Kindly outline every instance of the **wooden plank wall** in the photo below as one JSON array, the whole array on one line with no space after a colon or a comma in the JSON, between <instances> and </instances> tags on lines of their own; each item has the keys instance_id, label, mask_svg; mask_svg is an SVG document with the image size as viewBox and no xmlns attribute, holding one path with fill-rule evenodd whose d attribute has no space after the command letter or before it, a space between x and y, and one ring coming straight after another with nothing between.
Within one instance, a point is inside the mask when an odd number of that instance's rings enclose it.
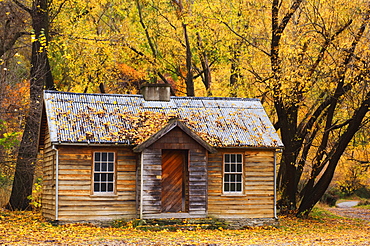
<instances>
[{"instance_id":1,"label":"wooden plank wall","mask_svg":"<svg viewBox=\"0 0 370 246\"><path fill-rule=\"evenodd\" d=\"M189 174L189 210L188 212L190 215L202 217L206 216L207 198L207 179L206 150L179 128L175 128L143 152L144 168L144 172L143 214L144 218L158 218L158 216L161 212L161 186L162 162L161 149L168 149L189 150L189 164L188 168ZM166 215L162 213L162 217L166 217Z\"/></svg>"},{"instance_id":2,"label":"wooden plank wall","mask_svg":"<svg viewBox=\"0 0 370 246\"><path fill-rule=\"evenodd\" d=\"M220 218L274 218L274 150L248 150L244 152L238 149L232 150L220 149L216 154L209 154L208 165L208 175L209 179L208 188L208 215ZM222 194L223 156L224 153L244 153L244 194L241 196L230 196Z\"/></svg>"},{"instance_id":3,"label":"wooden plank wall","mask_svg":"<svg viewBox=\"0 0 370 246\"><path fill-rule=\"evenodd\" d=\"M150 214L157 214L161 212L161 177L162 173L161 156L161 149L147 149L142 152L143 157L142 160L144 164L143 169L143 215ZM141 176L138 176L138 184L140 181Z\"/></svg>"},{"instance_id":4,"label":"wooden plank wall","mask_svg":"<svg viewBox=\"0 0 370 246\"><path fill-rule=\"evenodd\" d=\"M122 218L136 218L136 170L137 156L128 148L118 147L106 148L108 147L59 146L59 220L63 221L102 220L108 220ZM111 151L116 152L116 194L112 196L97 196L92 193L92 160L94 151Z\"/></svg>"},{"instance_id":5,"label":"wooden plank wall","mask_svg":"<svg viewBox=\"0 0 370 246\"><path fill-rule=\"evenodd\" d=\"M207 209L207 151L198 145L198 148L192 148L189 152L190 157L189 166L189 213L193 214L206 215Z\"/></svg>"},{"instance_id":6,"label":"wooden plank wall","mask_svg":"<svg viewBox=\"0 0 370 246\"><path fill-rule=\"evenodd\" d=\"M42 207L41 212L44 217L51 220L55 220L55 150L52 150L49 134L45 134L45 138L43 141L44 145L44 149L42 151L43 160L42 167L43 172L42 193Z\"/></svg>"},{"instance_id":7,"label":"wooden plank wall","mask_svg":"<svg viewBox=\"0 0 370 246\"><path fill-rule=\"evenodd\" d=\"M189 216L194 217L203 217L207 215L222 218L272 218L274 214L274 150L249 150L242 152L238 150L221 149L215 154L209 154L207 167L207 151L177 127L175 129L159 140L143 152L144 164L144 191L143 210L145 218L156 217L161 214L161 149L184 149L189 150ZM100 220L122 218L137 218L139 195L135 192L140 190L140 171L137 165L138 156L132 152L130 148L115 147L109 148L81 146L59 146L59 220L71 221L84 220ZM94 151L116 151L117 165L117 191L115 196L93 196L91 190L92 180L92 159ZM229 196L222 194L222 160L224 152L233 153L244 153L244 196ZM42 213L47 219L55 219L55 151L51 149L50 139L46 138L44 151L43 178Z\"/></svg>"}]
</instances>

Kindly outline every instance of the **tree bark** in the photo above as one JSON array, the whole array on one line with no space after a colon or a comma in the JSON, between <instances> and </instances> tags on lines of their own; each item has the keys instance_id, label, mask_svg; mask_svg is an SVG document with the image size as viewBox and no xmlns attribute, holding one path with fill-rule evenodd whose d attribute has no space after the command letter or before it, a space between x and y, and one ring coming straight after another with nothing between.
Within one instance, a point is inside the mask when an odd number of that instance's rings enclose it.
<instances>
[{"instance_id":1,"label":"tree bark","mask_svg":"<svg viewBox=\"0 0 370 246\"><path fill-rule=\"evenodd\" d=\"M26 27L25 26L26 21L24 17L23 11L15 4L11 1L0 1L0 10L2 13L2 17L0 21L1 22L0 27L0 57L3 58L4 54L13 49L16 43L21 37L25 35L29 35L30 33L25 31Z\"/></svg>"},{"instance_id":2,"label":"tree bark","mask_svg":"<svg viewBox=\"0 0 370 246\"><path fill-rule=\"evenodd\" d=\"M241 46L241 41L239 41L229 49L232 54L232 58L230 60L231 64L230 73L231 73L229 82L230 88L230 94L229 92L230 97L237 97L237 88L240 81L242 77L241 68L240 58L241 54L240 50Z\"/></svg>"},{"instance_id":3,"label":"tree bark","mask_svg":"<svg viewBox=\"0 0 370 246\"><path fill-rule=\"evenodd\" d=\"M370 102L370 92L369 92L359 108L354 114L345 133L341 137L329 155L328 161L328 165L324 173L316 184L313 188L311 192L305 196L302 201L298 210L297 216L307 216L314 206L320 199L324 194L328 187L334 175L335 170L338 163L343 153L357 131L359 130L364 119L369 110Z\"/></svg>"},{"instance_id":4,"label":"tree bark","mask_svg":"<svg viewBox=\"0 0 370 246\"><path fill-rule=\"evenodd\" d=\"M272 5L271 42L270 59L273 81L274 81L273 92L274 105L276 110L281 127L280 129L282 138L285 148L282 156L281 165L278 176L281 178L279 187L282 192L281 206L288 209L288 210L296 208L296 199L297 187L294 185L297 183L296 176L296 168L295 164L301 143L302 140L296 137L298 110L297 106L293 103L285 103L282 97L281 84L281 62L279 54L280 52L280 43L281 37L288 23L295 12L301 4L302 0L295 0L286 15L279 22L279 16L280 0L273 0Z\"/></svg>"},{"instance_id":5,"label":"tree bark","mask_svg":"<svg viewBox=\"0 0 370 246\"><path fill-rule=\"evenodd\" d=\"M202 78L202 80L207 92L207 96L212 96L211 87L211 81L212 81L211 77L211 73L210 66L208 60L208 56L202 44L202 40L200 35L198 31L197 33L198 45L201 55L200 53L200 57L203 73L202 71L203 76L201 76Z\"/></svg>"},{"instance_id":6,"label":"tree bark","mask_svg":"<svg viewBox=\"0 0 370 246\"><path fill-rule=\"evenodd\" d=\"M192 54L191 50L190 43L187 31L187 25L184 23L182 23L184 34L186 49L186 73L187 71L186 78L186 82L185 80L186 86L187 96L192 97L196 96L195 95L194 84L193 78L192 63Z\"/></svg>"},{"instance_id":7,"label":"tree bark","mask_svg":"<svg viewBox=\"0 0 370 246\"><path fill-rule=\"evenodd\" d=\"M39 134L42 110L43 91L44 87L47 89L53 89L54 85L47 56L47 48L49 21L48 18L48 0L35 0L31 9L26 9L25 5L19 5L18 0L16 3L31 15L35 38L32 43L31 69L30 74L30 105L28 114L26 118L26 124L19 150L11 195L7 208L15 210L25 210L30 208L29 204L30 200L29 197L32 193L32 189L34 180L35 167L37 159Z\"/></svg>"},{"instance_id":8,"label":"tree bark","mask_svg":"<svg viewBox=\"0 0 370 246\"><path fill-rule=\"evenodd\" d=\"M325 193L333 177L337 165L341 156L357 131L360 129L362 122L366 114L369 110L370 96L370 91L366 96L357 110L349 121L348 129L341 135L339 140L336 145L332 148L326 159L324 161L324 151L328 145L329 135L333 126L333 116L339 98L344 95L348 88L352 88L353 84L344 85L345 77L346 72L349 68L350 63L354 56L355 49L364 33L370 16L369 13L365 16L364 21L355 36L355 38L338 72L337 80L339 81L334 95L331 99L331 103L329 107L326 122L325 131L323 135L321 143L319 147L314 161L310 179L309 180L304 188L304 193L303 198L298 210L297 216L307 216L314 206ZM324 168L327 163L324 173L320 178L319 181L315 184L316 179ZM363 75L369 73L368 69L362 71Z\"/></svg>"}]
</instances>

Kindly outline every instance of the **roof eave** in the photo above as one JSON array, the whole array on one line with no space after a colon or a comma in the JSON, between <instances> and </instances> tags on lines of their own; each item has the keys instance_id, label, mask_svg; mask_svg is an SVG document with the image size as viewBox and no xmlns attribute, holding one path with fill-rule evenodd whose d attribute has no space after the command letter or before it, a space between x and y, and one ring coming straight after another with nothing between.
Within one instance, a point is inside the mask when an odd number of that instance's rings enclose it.
<instances>
[{"instance_id":1,"label":"roof eave","mask_svg":"<svg viewBox=\"0 0 370 246\"><path fill-rule=\"evenodd\" d=\"M240 149L258 149L275 150L281 150L285 148L282 146L217 146L214 148L221 149L237 149L235 148Z\"/></svg>"},{"instance_id":2,"label":"roof eave","mask_svg":"<svg viewBox=\"0 0 370 246\"><path fill-rule=\"evenodd\" d=\"M125 146L129 147L132 146L125 143L110 143L92 142L68 142L52 141L51 143L52 145L56 145L63 146L61 145L69 146L67 145L74 146Z\"/></svg>"}]
</instances>

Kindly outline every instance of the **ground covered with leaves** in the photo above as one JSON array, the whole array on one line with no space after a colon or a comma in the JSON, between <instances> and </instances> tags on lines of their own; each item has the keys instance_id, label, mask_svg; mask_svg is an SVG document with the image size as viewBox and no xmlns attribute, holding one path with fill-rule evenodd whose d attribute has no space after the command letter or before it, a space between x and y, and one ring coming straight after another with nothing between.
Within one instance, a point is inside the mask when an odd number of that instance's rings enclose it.
<instances>
[{"instance_id":1,"label":"ground covered with leaves","mask_svg":"<svg viewBox=\"0 0 370 246\"><path fill-rule=\"evenodd\" d=\"M339 217L322 210L315 210L312 216L308 219L300 219L290 216L280 216L280 227L251 228L243 230L227 230L222 228L210 230L201 229L170 231L166 230L156 231L145 231L129 226L119 228L111 227L99 227L87 224L54 225L42 219L39 214L30 212L13 212L1 211L0 216L0 245L202 245L206 246L237 245L339 245L370 245L370 221L351 219Z\"/></svg>"}]
</instances>

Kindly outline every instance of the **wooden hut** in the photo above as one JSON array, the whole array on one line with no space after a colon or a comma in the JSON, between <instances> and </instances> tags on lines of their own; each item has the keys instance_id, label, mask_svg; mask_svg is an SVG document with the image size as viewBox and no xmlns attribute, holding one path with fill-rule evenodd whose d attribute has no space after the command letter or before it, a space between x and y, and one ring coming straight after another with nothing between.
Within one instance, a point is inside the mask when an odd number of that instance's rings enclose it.
<instances>
[{"instance_id":1,"label":"wooden hut","mask_svg":"<svg viewBox=\"0 0 370 246\"><path fill-rule=\"evenodd\" d=\"M169 97L169 87L148 87L144 95L89 94L44 91L44 110L40 138L40 151L43 157L43 180L42 215L50 220L65 221L81 221L143 218L197 218L212 217L241 222L248 225L262 224L274 222L276 218L275 199L275 158L277 151L284 147L258 99L203 97ZM164 96L157 92L165 91Z\"/></svg>"}]
</instances>

